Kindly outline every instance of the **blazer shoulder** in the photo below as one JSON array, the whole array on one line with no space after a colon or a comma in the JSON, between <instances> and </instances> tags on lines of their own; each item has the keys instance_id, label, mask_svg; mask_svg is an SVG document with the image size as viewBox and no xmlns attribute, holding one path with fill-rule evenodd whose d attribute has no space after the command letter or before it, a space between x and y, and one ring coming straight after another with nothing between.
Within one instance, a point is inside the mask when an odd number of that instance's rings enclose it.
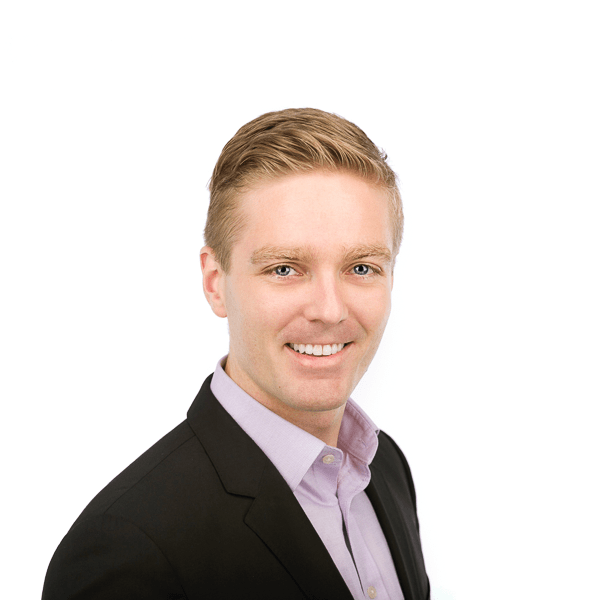
<instances>
[{"instance_id":1,"label":"blazer shoulder","mask_svg":"<svg viewBox=\"0 0 600 600\"><path fill-rule=\"evenodd\" d=\"M416 494L415 487L410 467L405 455L393 439L393 438L383 431L379 432L379 444L378 449L372 464L377 469L382 470L389 474L395 473L397 478L399 474L406 482L413 506L416 508Z\"/></svg>"},{"instance_id":2,"label":"blazer shoulder","mask_svg":"<svg viewBox=\"0 0 600 600\"><path fill-rule=\"evenodd\" d=\"M185 600L186 596L175 568L154 541L136 525L120 517L105 514L92 516L75 525L54 554L47 571L41 600L62 600L66 599L89 600L120 597L135 600L160 600L169 598Z\"/></svg>"},{"instance_id":3,"label":"blazer shoulder","mask_svg":"<svg viewBox=\"0 0 600 600\"><path fill-rule=\"evenodd\" d=\"M90 517L104 514L125 495L160 466L165 461L174 455L182 452L183 447L196 437L187 421L183 421L147 450L104 487L87 506L75 522L73 527Z\"/></svg>"}]
</instances>

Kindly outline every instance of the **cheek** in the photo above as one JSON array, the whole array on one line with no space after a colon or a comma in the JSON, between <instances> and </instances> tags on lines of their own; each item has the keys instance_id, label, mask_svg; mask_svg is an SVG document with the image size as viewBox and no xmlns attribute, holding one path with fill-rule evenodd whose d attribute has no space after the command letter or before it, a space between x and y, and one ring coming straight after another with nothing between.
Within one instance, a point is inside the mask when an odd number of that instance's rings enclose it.
<instances>
[{"instance_id":1,"label":"cheek","mask_svg":"<svg viewBox=\"0 0 600 600\"><path fill-rule=\"evenodd\" d=\"M381 335L387 323L391 310L391 296L388 289L379 289L367 298L363 298L361 303L357 307L357 314L359 319L363 326L369 333Z\"/></svg>"},{"instance_id":2,"label":"cheek","mask_svg":"<svg viewBox=\"0 0 600 600\"><path fill-rule=\"evenodd\" d=\"M230 332L245 338L245 344L256 345L259 338L271 337L284 328L292 313L292 304L282 295L274 294L263 286L255 286L250 283L229 288L228 303L228 314L230 326Z\"/></svg>"}]
</instances>

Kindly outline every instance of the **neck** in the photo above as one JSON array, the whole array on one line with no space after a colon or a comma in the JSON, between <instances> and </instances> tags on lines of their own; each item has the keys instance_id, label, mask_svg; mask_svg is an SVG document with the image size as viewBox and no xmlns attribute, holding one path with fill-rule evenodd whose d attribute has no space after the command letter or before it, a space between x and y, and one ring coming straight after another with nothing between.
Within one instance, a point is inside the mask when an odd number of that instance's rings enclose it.
<instances>
[{"instance_id":1,"label":"neck","mask_svg":"<svg viewBox=\"0 0 600 600\"><path fill-rule=\"evenodd\" d=\"M305 406L294 405L294 403L277 398L265 391L255 384L253 380L245 375L229 357L224 367L227 375L243 390L255 400L282 418L309 433L331 447L337 447L339 433L346 403L336 406L311 409Z\"/></svg>"},{"instance_id":2,"label":"neck","mask_svg":"<svg viewBox=\"0 0 600 600\"><path fill-rule=\"evenodd\" d=\"M321 412L301 411L294 410L286 411L276 410L271 406L263 404L278 415L319 439L329 446L333 447L337 447L340 428L345 408L345 404L335 409Z\"/></svg>"}]
</instances>

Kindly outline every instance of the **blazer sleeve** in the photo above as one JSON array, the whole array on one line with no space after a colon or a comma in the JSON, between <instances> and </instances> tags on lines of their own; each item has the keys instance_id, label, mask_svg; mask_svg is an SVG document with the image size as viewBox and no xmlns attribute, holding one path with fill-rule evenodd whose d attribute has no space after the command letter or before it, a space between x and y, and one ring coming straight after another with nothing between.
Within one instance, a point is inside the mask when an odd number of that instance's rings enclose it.
<instances>
[{"instance_id":1,"label":"blazer sleeve","mask_svg":"<svg viewBox=\"0 0 600 600\"><path fill-rule=\"evenodd\" d=\"M185 593L171 565L154 542L134 524L124 518L103 514L75 524L60 544L49 565L41 600L187 600Z\"/></svg>"}]
</instances>

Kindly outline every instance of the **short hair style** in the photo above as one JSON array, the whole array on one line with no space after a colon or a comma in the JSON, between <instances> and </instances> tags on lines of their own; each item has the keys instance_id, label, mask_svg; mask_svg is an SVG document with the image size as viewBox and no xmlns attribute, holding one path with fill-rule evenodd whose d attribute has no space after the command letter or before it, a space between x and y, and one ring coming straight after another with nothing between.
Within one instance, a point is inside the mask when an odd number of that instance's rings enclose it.
<instances>
[{"instance_id":1,"label":"short hair style","mask_svg":"<svg viewBox=\"0 0 600 600\"><path fill-rule=\"evenodd\" d=\"M266 180L318 170L349 172L387 190L389 196L391 221L393 226L393 257L397 254L402 239L403 225L402 204L395 173L386 162L388 156L376 146L358 126L337 115L312 108L299 108L266 113L244 125L224 147L214 169L209 185L210 201L204 234L206 245L212 248L219 263L225 272L229 272L232 247L239 237L245 220L239 206L239 194Z\"/></svg>"}]
</instances>

